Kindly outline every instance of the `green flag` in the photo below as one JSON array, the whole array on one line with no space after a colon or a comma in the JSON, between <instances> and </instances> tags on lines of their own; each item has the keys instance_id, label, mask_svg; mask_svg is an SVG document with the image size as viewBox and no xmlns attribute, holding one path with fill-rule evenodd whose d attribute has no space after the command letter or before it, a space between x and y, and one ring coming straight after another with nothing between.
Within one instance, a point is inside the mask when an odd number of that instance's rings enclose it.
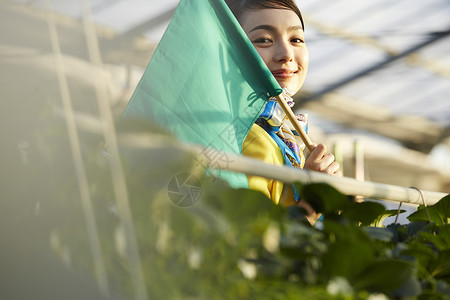
<instances>
[{"instance_id":1,"label":"green flag","mask_svg":"<svg viewBox=\"0 0 450 300\"><path fill-rule=\"evenodd\" d=\"M205 146L205 156L209 147L219 150L223 155L209 159L226 160L226 153L241 154L243 142L251 127L262 111L269 97L275 96L281 93L281 88L251 43L224 1L220 0L181 0L172 19L130 101L124 113L125 117L149 119L177 136L180 140ZM218 175L226 180L234 187L249 187L245 175L222 171Z\"/></svg>"}]
</instances>

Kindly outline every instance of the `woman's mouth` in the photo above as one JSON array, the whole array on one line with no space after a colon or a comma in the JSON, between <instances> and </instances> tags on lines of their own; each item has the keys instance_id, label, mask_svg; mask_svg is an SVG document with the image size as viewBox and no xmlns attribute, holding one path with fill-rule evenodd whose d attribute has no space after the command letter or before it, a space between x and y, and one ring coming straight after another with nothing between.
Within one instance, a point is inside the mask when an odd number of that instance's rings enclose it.
<instances>
[{"instance_id":1,"label":"woman's mouth","mask_svg":"<svg viewBox=\"0 0 450 300\"><path fill-rule=\"evenodd\" d=\"M297 71L290 70L286 69L279 69L277 70L271 71L271 72L275 78L280 79L288 79L294 76L297 72Z\"/></svg>"}]
</instances>

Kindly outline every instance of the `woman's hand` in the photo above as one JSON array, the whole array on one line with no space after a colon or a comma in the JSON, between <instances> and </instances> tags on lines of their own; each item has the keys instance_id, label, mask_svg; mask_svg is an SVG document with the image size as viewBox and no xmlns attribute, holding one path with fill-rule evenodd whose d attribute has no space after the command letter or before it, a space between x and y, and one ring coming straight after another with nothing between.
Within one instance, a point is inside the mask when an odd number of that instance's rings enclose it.
<instances>
[{"instance_id":1,"label":"woman's hand","mask_svg":"<svg viewBox=\"0 0 450 300\"><path fill-rule=\"evenodd\" d=\"M333 154L327 153L327 149L325 145L319 143L310 154L305 163L305 168L311 170L325 173L341 177L342 173L340 169L340 163L336 162Z\"/></svg>"}]
</instances>

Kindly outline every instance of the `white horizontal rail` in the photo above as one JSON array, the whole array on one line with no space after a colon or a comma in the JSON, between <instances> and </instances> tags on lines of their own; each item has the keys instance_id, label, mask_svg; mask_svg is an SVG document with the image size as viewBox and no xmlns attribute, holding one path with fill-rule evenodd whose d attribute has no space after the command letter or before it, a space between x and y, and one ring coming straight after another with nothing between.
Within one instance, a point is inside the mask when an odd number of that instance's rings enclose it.
<instances>
[{"instance_id":1,"label":"white horizontal rail","mask_svg":"<svg viewBox=\"0 0 450 300\"><path fill-rule=\"evenodd\" d=\"M363 182L347 177L337 177L318 172L293 168L285 166L277 166L270 164L248 157L244 157L228 153L211 148L185 143L181 143L174 138L164 135L148 133L123 134L118 136L120 145L130 147L145 149L165 148L169 147L180 148L195 154L211 168L226 170L257 176L268 178L288 183L300 182L305 183L327 183L334 187L342 193L348 195L358 195L368 198L408 203L422 205L433 205L448 194L437 192L427 191L411 188L371 182L367 181ZM99 120L91 116L81 114L77 114L76 117L77 126L82 130L97 134L101 134L102 130L102 125ZM55 114L64 117L60 110L55 109Z\"/></svg>"},{"instance_id":2,"label":"white horizontal rail","mask_svg":"<svg viewBox=\"0 0 450 300\"><path fill-rule=\"evenodd\" d=\"M228 153L211 148L207 148L197 145L188 144L182 143L181 147L185 150L195 153L202 160L211 168L231 171L268 178L288 183L300 182L304 183L327 183L346 195L360 195L367 198L400 202L423 205L433 205L448 194L443 193L419 190L415 188L411 188L371 182L363 182L347 177L337 177L318 172L268 164L253 158L240 156ZM179 143L173 139L169 139L163 136L147 135L128 135L121 138L129 146L144 148L153 148L173 146L180 147Z\"/></svg>"}]
</instances>

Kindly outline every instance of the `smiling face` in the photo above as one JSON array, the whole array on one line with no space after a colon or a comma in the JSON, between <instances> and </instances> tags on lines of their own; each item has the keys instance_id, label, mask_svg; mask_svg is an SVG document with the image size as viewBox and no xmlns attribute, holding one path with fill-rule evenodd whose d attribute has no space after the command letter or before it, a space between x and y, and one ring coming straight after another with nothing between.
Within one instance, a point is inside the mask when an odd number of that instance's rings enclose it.
<instances>
[{"instance_id":1,"label":"smiling face","mask_svg":"<svg viewBox=\"0 0 450 300\"><path fill-rule=\"evenodd\" d=\"M307 48L304 41L304 33L302 24L297 14L290 10L286 9L257 9L246 11L239 21L242 27L259 54L282 88L286 88L294 94L299 91L303 84L307 73L309 58Z\"/></svg>"}]
</instances>

